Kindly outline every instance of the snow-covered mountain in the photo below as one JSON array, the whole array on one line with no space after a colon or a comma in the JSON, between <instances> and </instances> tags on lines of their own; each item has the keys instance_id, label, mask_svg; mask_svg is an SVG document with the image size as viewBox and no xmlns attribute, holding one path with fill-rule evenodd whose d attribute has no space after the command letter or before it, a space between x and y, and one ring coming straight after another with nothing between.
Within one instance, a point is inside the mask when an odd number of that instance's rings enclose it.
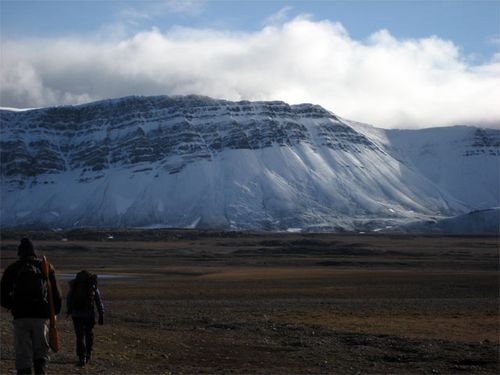
<instances>
[{"instance_id":1,"label":"snow-covered mountain","mask_svg":"<svg viewBox=\"0 0 500 375\"><path fill-rule=\"evenodd\" d=\"M477 208L499 206L499 178L500 143L498 130L461 127L407 131L382 130L342 119L318 106L309 104L291 105L281 102L233 102L196 96L174 97L160 96L113 99L82 105L18 111L0 110L1 130L1 226L73 227L86 226L129 227L198 227L236 229L292 230L297 228L313 230L362 230L461 214Z\"/></svg>"},{"instance_id":2,"label":"snow-covered mountain","mask_svg":"<svg viewBox=\"0 0 500 375\"><path fill-rule=\"evenodd\" d=\"M372 140L402 162L423 175L439 187L467 205L472 210L499 206L500 198L500 130L461 126L415 130L391 130L377 129L373 127L348 121L349 125Z\"/></svg>"}]
</instances>

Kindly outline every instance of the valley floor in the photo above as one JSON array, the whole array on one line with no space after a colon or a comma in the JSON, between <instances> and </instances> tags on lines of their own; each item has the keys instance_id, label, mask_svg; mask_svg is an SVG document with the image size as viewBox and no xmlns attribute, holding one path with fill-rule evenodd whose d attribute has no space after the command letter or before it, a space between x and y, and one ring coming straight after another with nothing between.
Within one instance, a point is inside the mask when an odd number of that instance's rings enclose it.
<instances>
[{"instance_id":1,"label":"valley floor","mask_svg":"<svg viewBox=\"0 0 500 375\"><path fill-rule=\"evenodd\" d=\"M74 339L70 320L62 313L58 321L62 339L62 352L53 354L49 369L51 374L191 374L195 373L240 374L289 374L293 373L350 374L455 374L459 373L496 374L499 370L499 239L495 237L377 236L317 234L268 234L173 231L126 231L51 233L31 233L35 245L56 267L64 294L67 290L67 277L83 268L101 274L100 287L106 307L105 326L97 326L94 359L84 370L75 368ZM0 374L15 373L10 314L2 309ZM2 269L16 259L17 238L24 234L3 232L1 247Z\"/></svg>"}]
</instances>

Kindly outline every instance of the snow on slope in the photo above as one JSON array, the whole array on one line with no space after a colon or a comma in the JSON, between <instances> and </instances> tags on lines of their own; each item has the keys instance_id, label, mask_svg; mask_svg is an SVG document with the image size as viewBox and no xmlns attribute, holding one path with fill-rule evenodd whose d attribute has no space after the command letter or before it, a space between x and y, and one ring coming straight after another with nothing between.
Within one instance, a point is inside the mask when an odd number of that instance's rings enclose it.
<instances>
[{"instance_id":1,"label":"snow on slope","mask_svg":"<svg viewBox=\"0 0 500 375\"><path fill-rule=\"evenodd\" d=\"M0 107L0 110L6 111L19 112L27 111L35 109L38 109L36 108L20 108L4 107Z\"/></svg>"},{"instance_id":2,"label":"snow on slope","mask_svg":"<svg viewBox=\"0 0 500 375\"><path fill-rule=\"evenodd\" d=\"M0 111L2 122L2 173L0 222L2 226L45 226L62 228L88 226L154 227L158 226L242 229L286 230L290 228L341 230L360 230L464 213L468 207L450 194L428 174L422 173L417 162L396 152L388 133L379 129L349 123L314 105L291 106L281 102L231 102L191 96L187 97L135 97L103 101L86 105L19 112Z\"/></svg>"},{"instance_id":3,"label":"snow on slope","mask_svg":"<svg viewBox=\"0 0 500 375\"><path fill-rule=\"evenodd\" d=\"M426 177L440 188L467 205L470 210L482 209L500 206L500 130L492 129L484 129L466 126L457 126L445 128L433 128L417 130L389 130L379 129L366 125L353 122L347 122L354 128L368 137L404 164Z\"/></svg>"}]
</instances>

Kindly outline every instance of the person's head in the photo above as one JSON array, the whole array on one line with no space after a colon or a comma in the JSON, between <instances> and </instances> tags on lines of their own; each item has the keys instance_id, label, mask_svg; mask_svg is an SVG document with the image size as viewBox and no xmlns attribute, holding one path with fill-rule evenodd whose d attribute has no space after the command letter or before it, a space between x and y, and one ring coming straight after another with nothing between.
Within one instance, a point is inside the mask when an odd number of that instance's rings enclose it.
<instances>
[{"instance_id":1,"label":"person's head","mask_svg":"<svg viewBox=\"0 0 500 375\"><path fill-rule=\"evenodd\" d=\"M33 244L32 244L31 240L27 238L23 238L20 243L18 247L18 255L20 258L24 258L30 256L36 256L36 255Z\"/></svg>"},{"instance_id":2,"label":"person's head","mask_svg":"<svg viewBox=\"0 0 500 375\"><path fill-rule=\"evenodd\" d=\"M90 285L97 287L97 275L89 272L85 270L79 271L76 275L75 279L73 280L73 284L77 284Z\"/></svg>"}]
</instances>

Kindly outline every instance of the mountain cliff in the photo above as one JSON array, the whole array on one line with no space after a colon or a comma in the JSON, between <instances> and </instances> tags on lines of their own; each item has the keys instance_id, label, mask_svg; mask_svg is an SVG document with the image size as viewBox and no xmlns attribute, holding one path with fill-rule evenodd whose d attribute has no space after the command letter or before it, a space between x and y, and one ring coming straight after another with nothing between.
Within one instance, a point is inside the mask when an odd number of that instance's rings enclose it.
<instances>
[{"instance_id":1,"label":"mountain cliff","mask_svg":"<svg viewBox=\"0 0 500 375\"><path fill-rule=\"evenodd\" d=\"M0 110L1 130L1 226L62 227L88 226L127 227L192 227L270 230L362 230L390 226L431 217L445 217L465 213L472 209L498 206L500 144L498 130L461 127L420 131L395 131L379 129L345 120L318 106L309 104L291 105L281 102L233 102L196 96L175 97L160 96L113 99L82 105L19 111Z\"/></svg>"}]
</instances>

